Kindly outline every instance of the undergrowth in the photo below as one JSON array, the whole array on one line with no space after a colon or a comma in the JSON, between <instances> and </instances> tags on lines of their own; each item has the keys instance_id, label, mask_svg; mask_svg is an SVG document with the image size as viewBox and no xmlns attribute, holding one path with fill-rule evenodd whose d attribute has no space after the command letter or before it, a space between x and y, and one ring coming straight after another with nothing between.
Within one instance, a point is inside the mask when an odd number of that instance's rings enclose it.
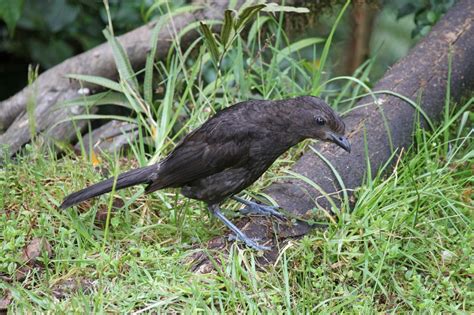
<instances>
[{"instance_id":1,"label":"undergrowth","mask_svg":"<svg viewBox=\"0 0 474 315\"><path fill-rule=\"evenodd\" d=\"M127 189L91 201L67 211L57 210L64 195L121 171L157 161L173 148L182 136L199 125L216 111L238 101L251 98L276 99L306 94L320 95L341 112L349 110L362 95L369 94L376 100L369 78L372 61L365 62L352 77L329 78L331 39L345 5L327 39L307 38L291 43L282 30L283 16L261 15L256 7L228 15L222 33L217 36L209 33L205 25L191 25L187 30L198 29L204 34L183 52L176 44L164 61L153 61L155 43L144 70L134 74L125 54L113 36L110 25L105 35L113 49L121 81L115 82L103 78L70 75L74 78L103 85L108 91L69 102L61 106L121 105L130 111L129 117L91 114L74 117L74 120L111 118L129 122L139 129L139 137L130 143L131 150L126 158L104 154L99 157L83 146L79 158L70 151L59 157L54 148L46 149L39 138L14 159L5 158L0 180L3 191L0 202L0 296L11 295L10 311L17 313L44 311L57 312L166 312L277 313L407 311L468 312L473 310L472 277L474 273L472 220L474 207L472 200L473 159L471 99L457 106L448 102L444 120L432 130L415 129L413 146L400 154L393 167L365 182L356 192L357 204L351 213L342 213L335 224L285 244L276 263L261 269L255 263L259 253L233 245L229 257L222 260L214 273L202 275L191 272L187 258L213 237L224 233L224 226L209 217L203 204L185 199L175 190L164 190L145 197L141 186ZM255 195L289 168L307 146L306 142L285 153L247 193ZM25 263L23 251L34 238L42 238L51 245L52 255L42 252L33 267ZM165 5L162 14L170 19L175 12ZM242 22L249 31L242 37ZM420 104L410 102L418 110ZM194 9L185 7L178 12ZM236 209L231 202L227 208ZM156 34L162 25L157 23Z\"/></svg>"}]
</instances>

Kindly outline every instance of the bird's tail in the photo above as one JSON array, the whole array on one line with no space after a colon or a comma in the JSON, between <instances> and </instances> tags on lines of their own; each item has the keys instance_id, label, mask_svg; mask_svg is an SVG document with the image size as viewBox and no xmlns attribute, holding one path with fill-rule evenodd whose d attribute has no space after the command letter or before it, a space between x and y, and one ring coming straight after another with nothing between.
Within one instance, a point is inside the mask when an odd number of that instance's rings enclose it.
<instances>
[{"instance_id":1,"label":"bird's tail","mask_svg":"<svg viewBox=\"0 0 474 315\"><path fill-rule=\"evenodd\" d=\"M62 209L68 208L78 203L111 191L116 180L115 190L117 190L143 183L149 183L151 180L151 176L157 168L157 164L145 167L132 170L119 175L116 179L113 177L71 194L64 199L60 207Z\"/></svg>"}]
</instances>

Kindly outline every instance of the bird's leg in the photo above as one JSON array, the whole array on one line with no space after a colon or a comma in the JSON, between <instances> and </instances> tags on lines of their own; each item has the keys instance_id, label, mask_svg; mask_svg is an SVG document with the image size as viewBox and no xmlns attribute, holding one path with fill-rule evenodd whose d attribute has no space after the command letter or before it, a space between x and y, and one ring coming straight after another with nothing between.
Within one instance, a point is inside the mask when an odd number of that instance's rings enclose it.
<instances>
[{"instance_id":1,"label":"bird's leg","mask_svg":"<svg viewBox=\"0 0 474 315\"><path fill-rule=\"evenodd\" d=\"M237 196L232 196L231 198L245 205L246 207L240 210L243 213L254 213L269 216L273 216L278 218L282 220L286 217L276 209L278 209L278 207L271 206L255 203L257 202L250 201Z\"/></svg>"},{"instance_id":2,"label":"bird's leg","mask_svg":"<svg viewBox=\"0 0 474 315\"><path fill-rule=\"evenodd\" d=\"M251 239L223 215L220 209L218 204L212 204L208 206L208 207L212 214L222 221L236 236L239 240L243 241L246 245L254 249L259 250L270 250L270 248L265 246L259 245L253 240Z\"/></svg>"}]
</instances>

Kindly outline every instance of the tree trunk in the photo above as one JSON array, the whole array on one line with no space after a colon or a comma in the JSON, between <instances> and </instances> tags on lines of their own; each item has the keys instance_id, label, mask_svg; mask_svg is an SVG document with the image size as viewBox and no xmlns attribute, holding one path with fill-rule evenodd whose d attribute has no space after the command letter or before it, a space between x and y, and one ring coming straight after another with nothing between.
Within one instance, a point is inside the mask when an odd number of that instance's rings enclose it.
<instances>
[{"instance_id":1,"label":"tree trunk","mask_svg":"<svg viewBox=\"0 0 474 315\"><path fill-rule=\"evenodd\" d=\"M352 29L352 36L348 44L347 51L350 52L345 63L345 69L344 73L347 75L352 75L359 66L369 57L370 49L370 41L372 33L372 28L376 10L375 8L375 4L370 4L362 0L358 0L354 2L352 9L352 19L351 23Z\"/></svg>"},{"instance_id":2,"label":"tree trunk","mask_svg":"<svg viewBox=\"0 0 474 315\"><path fill-rule=\"evenodd\" d=\"M421 95L420 106L430 119L437 120L441 118L446 97L448 77L448 55L452 55L452 71L449 88L453 99L458 100L464 95L472 95L474 84L474 32L473 28L474 2L469 0L460 0L435 26L430 33L413 48L408 55L392 67L372 90L377 91L390 90L416 101ZM357 105L372 104L357 108L344 118L347 132L352 143L352 154L344 154L338 147L322 142L312 146L328 160L341 176L350 199L352 191L363 183L369 165L373 175L389 160L393 152L400 152L401 148L408 148L412 143L413 127L418 115L414 108L402 99L387 94L379 95L376 105L371 97L362 98ZM300 180L294 179L278 182L270 186L265 192L283 208L296 216L305 217L312 208L322 208L331 211L330 203L325 196L330 196L338 206L343 198L343 191L330 168L312 150L308 150L291 170L320 185L325 194ZM270 219L256 217L243 219L237 223L249 236L261 239L259 243L272 246L272 250L264 253L263 261L272 262L276 259L279 250L278 245L286 239L303 235L309 232L312 226L301 221L294 225L275 222ZM208 272L213 268L206 254L197 254L193 257L196 272ZM208 244L209 248L223 250L226 246L226 236L214 239ZM391 146L385 124L391 133ZM367 147L369 161L366 160L365 146ZM274 227L277 233L273 235Z\"/></svg>"}]
</instances>

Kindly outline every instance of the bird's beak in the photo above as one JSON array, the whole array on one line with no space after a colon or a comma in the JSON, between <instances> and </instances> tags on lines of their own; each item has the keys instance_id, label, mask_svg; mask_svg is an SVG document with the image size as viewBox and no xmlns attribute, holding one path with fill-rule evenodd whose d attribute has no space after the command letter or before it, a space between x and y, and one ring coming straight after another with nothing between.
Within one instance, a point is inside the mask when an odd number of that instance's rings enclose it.
<instances>
[{"instance_id":1,"label":"bird's beak","mask_svg":"<svg viewBox=\"0 0 474 315\"><path fill-rule=\"evenodd\" d=\"M329 134L329 139L327 140L331 141L339 146L349 153L351 152L351 145L347 137L332 133Z\"/></svg>"}]
</instances>

